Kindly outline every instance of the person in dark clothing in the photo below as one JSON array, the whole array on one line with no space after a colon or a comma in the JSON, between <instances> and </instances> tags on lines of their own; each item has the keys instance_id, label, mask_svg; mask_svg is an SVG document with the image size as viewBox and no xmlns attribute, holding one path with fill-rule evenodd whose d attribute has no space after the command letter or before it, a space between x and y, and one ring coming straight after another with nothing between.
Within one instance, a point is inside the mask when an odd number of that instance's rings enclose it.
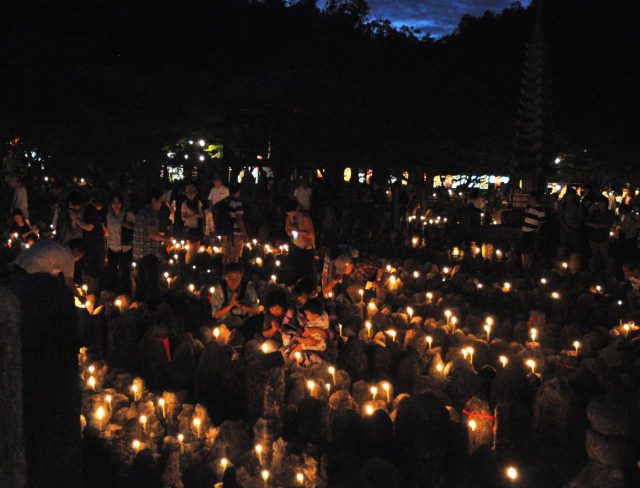
<instances>
[{"instance_id":1,"label":"person in dark clothing","mask_svg":"<svg viewBox=\"0 0 640 488\"><path fill-rule=\"evenodd\" d=\"M31 243L38 239L38 234L37 227L33 226L25 219L21 210L16 208L12 212L13 221L10 227L11 239L21 239Z\"/></svg>"},{"instance_id":2,"label":"person in dark clothing","mask_svg":"<svg viewBox=\"0 0 640 488\"><path fill-rule=\"evenodd\" d=\"M595 198L586 223L587 229L587 236L591 252L591 259L590 266L592 271L610 266L609 253L609 240L611 228L613 224L613 215L608 209L608 204L607 199L600 195Z\"/></svg>"},{"instance_id":3,"label":"person in dark clothing","mask_svg":"<svg viewBox=\"0 0 640 488\"><path fill-rule=\"evenodd\" d=\"M82 212L76 210L70 211L70 217L72 222L82 229L86 251L83 261L83 278L92 290L97 290L98 286L98 282L104 268L105 260L105 235L104 228L105 220L103 210L106 204L106 198L100 193L95 193Z\"/></svg>"}]
</instances>

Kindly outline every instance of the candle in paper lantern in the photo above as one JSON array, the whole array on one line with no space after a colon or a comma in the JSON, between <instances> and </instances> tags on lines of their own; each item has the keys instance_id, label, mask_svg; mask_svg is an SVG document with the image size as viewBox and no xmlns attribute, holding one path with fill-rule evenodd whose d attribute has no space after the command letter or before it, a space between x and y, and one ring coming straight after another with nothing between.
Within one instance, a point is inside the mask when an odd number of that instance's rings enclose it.
<instances>
[{"instance_id":1,"label":"candle in paper lantern","mask_svg":"<svg viewBox=\"0 0 640 488\"><path fill-rule=\"evenodd\" d=\"M368 322L365 322L365 328L367 329L367 333L368 337L371 337L371 331L372 325L370 321L366 321Z\"/></svg>"},{"instance_id":2,"label":"candle in paper lantern","mask_svg":"<svg viewBox=\"0 0 640 488\"><path fill-rule=\"evenodd\" d=\"M365 406L365 411L366 415L371 416L374 414L374 407L371 405L369 404Z\"/></svg>"},{"instance_id":3,"label":"candle in paper lantern","mask_svg":"<svg viewBox=\"0 0 640 488\"><path fill-rule=\"evenodd\" d=\"M200 430L201 424L202 422L200 418L196 417L194 417L192 423L196 430L196 433L197 437L200 437Z\"/></svg>"},{"instance_id":4,"label":"candle in paper lantern","mask_svg":"<svg viewBox=\"0 0 640 488\"><path fill-rule=\"evenodd\" d=\"M377 396L378 390L376 386L372 386L370 389L370 393L372 394L372 400L375 400Z\"/></svg>"},{"instance_id":5,"label":"candle in paper lantern","mask_svg":"<svg viewBox=\"0 0 640 488\"><path fill-rule=\"evenodd\" d=\"M158 401L158 405L161 409L163 419L165 417L166 417L165 405L165 401L164 398L160 398Z\"/></svg>"},{"instance_id":6,"label":"candle in paper lantern","mask_svg":"<svg viewBox=\"0 0 640 488\"><path fill-rule=\"evenodd\" d=\"M576 355L578 355L579 351L580 346L581 348L581 343L577 340L573 342L573 346L575 349Z\"/></svg>"},{"instance_id":7,"label":"candle in paper lantern","mask_svg":"<svg viewBox=\"0 0 640 488\"><path fill-rule=\"evenodd\" d=\"M142 446L142 444L139 440L135 439L136 440L133 440L131 445L135 453L138 453Z\"/></svg>"},{"instance_id":8,"label":"candle in paper lantern","mask_svg":"<svg viewBox=\"0 0 640 488\"><path fill-rule=\"evenodd\" d=\"M255 451L260 465L262 465L262 460L263 446L260 444L256 444L254 448Z\"/></svg>"},{"instance_id":9,"label":"candle in paper lantern","mask_svg":"<svg viewBox=\"0 0 640 488\"><path fill-rule=\"evenodd\" d=\"M527 359L525 363L531 370L532 374L536 374L535 373L536 362L532 359Z\"/></svg>"},{"instance_id":10,"label":"candle in paper lantern","mask_svg":"<svg viewBox=\"0 0 640 488\"><path fill-rule=\"evenodd\" d=\"M426 341L428 345L428 349L431 350L432 348L432 344L433 340L432 336L426 336Z\"/></svg>"},{"instance_id":11,"label":"candle in paper lantern","mask_svg":"<svg viewBox=\"0 0 640 488\"><path fill-rule=\"evenodd\" d=\"M335 377L336 372L335 367L331 366L328 367L328 372L331 376L334 384L336 383L336 375Z\"/></svg>"},{"instance_id":12,"label":"candle in paper lantern","mask_svg":"<svg viewBox=\"0 0 640 488\"><path fill-rule=\"evenodd\" d=\"M395 342L396 337L397 333L394 329L390 329L386 331L386 334L390 336L392 338L392 342Z\"/></svg>"},{"instance_id":13,"label":"candle in paper lantern","mask_svg":"<svg viewBox=\"0 0 640 488\"><path fill-rule=\"evenodd\" d=\"M307 388L309 391L311 397L315 396L314 395L314 391L316 387L316 383L312 380L308 380L306 383Z\"/></svg>"},{"instance_id":14,"label":"candle in paper lantern","mask_svg":"<svg viewBox=\"0 0 640 488\"><path fill-rule=\"evenodd\" d=\"M140 415L139 419L139 423L142 425L144 433L145 431L146 433L146 427L148 419L147 419L146 415Z\"/></svg>"},{"instance_id":15,"label":"candle in paper lantern","mask_svg":"<svg viewBox=\"0 0 640 488\"><path fill-rule=\"evenodd\" d=\"M304 482L304 475L302 472L298 472L296 475L296 480L299 485L302 486Z\"/></svg>"},{"instance_id":16,"label":"candle in paper lantern","mask_svg":"<svg viewBox=\"0 0 640 488\"><path fill-rule=\"evenodd\" d=\"M101 406L99 406L96 410L94 417L98 422L98 428L101 432L102 428L102 422L105 416L105 409Z\"/></svg>"},{"instance_id":17,"label":"candle in paper lantern","mask_svg":"<svg viewBox=\"0 0 640 488\"><path fill-rule=\"evenodd\" d=\"M390 383L386 382L382 382L382 387L386 394L387 402L390 402Z\"/></svg>"},{"instance_id":18,"label":"candle in paper lantern","mask_svg":"<svg viewBox=\"0 0 640 488\"><path fill-rule=\"evenodd\" d=\"M263 470L261 471L261 475L266 487L269 478L270 476L270 472L267 470Z\"/></svg>"},{"instance_id":19,"label":"candle in paper lantern","mask_svg":"<svg viewBox=\"0 0 640 488\"><path fill-rule=\"evenodd\" d=\"M500 363L501 363L503 368L505 368L508 363L508 357L504 355L501 355L499 358Z\"/></svg>"}]
</instances>

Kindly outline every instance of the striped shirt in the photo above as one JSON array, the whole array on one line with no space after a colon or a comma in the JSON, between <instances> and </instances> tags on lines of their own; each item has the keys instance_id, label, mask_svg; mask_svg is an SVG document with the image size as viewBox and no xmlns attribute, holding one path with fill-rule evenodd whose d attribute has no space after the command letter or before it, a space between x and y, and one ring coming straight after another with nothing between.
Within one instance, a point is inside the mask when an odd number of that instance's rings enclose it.
<instances>
[{"instance_id":1,"label":"striped shirt","mask_svg":"<svg viewBox=\"0 0 640 488\"><path fill-rule=\"evenodd\" d=\"M158 258L160 257L160 250L159 243L150 239L148 234L150 227L157 231L159 228L159 221L158 214L148 204L140 210L136 216L134 226L133 253L134 259L139 260L148 255L152 255Z\"/></svg>"},{"instance_id":2,"label":"striped shirt","mask_svg":"<svg viewBox=\"0 0 640 488\"><path fill-rule=\"evenodd\" d=\"M534 232L538 230L544 221L545 217L545 211L543 207L539 205L534 206L527 206L523 214L524 218L522 228L522 232L526 233L530 232Z\"/></svg>"},{"instance_id":3,"label":"striped shirt","mask_svg":"<svg viewBox=\"0 0 640 488\"><path fill-rule=\"evenodd\" d=\"M242 231L237 218L242 218L244 213L243 205L242 201L234 197L229 197L227 205L229 209L229 214L232 220L233 224L233 231L235 235L241 235Z\"/></svg>"}]
</instances>

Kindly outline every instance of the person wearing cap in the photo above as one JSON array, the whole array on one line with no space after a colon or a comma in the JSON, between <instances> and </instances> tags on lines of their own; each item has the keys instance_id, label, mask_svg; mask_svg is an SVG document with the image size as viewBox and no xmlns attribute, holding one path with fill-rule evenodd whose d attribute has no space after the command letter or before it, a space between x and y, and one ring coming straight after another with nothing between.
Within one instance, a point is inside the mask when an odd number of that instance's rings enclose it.
<instances>
[{"instance_id":1,"label":"person wearing cap","mask_svg":"<svg viewBox=\"0 0 640 488\"><path fill-rule=\"evenodd\" d=\"M10 213L17 209L21 211L24 218L29 219L28 197L27 190L21 182L19 176L12 174L8 174L5 179L8 185L13 191L12 201L10 208Z\"/></svg>"},{"instance_id":2,"label":"person wearing cap","mask_svg":"<svg viewBox=\"0 0 640 488\"><path fill-rule=\"evenodd\" d=\"M86 248L86 252L83 261L83 270L85 279L93 290L97 289L98 281L104 268L105 260L105 229L106 219L103 211L106 206L106 198L102 192L96 192L92 196L89 202L81 212L80 209L70 211L71 222L81 228L83 232L83 238Z\"/></svg>"}]
</instances>

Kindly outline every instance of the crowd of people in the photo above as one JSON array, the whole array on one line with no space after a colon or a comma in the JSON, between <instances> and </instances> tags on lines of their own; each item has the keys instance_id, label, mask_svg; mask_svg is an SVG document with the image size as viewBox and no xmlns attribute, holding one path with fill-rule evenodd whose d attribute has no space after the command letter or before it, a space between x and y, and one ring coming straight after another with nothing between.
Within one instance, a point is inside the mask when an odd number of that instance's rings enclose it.
<instances>
[{"instance_id":1,"label":"crowd of people","mask_svg":"<svg viewBox=\"0 0 640 488\"><path fill-rule=\"evenodd\" d=\"M500 190L482 194L477 190L463 192L441 189L429 195L401 186L358 185L344 191L356 209L370 208L351 221L345 208L341 225L335 222L335 206L320 196L328 192L319 181L312 186L303 177L290 189L267 181L270 191L265 203L255 188L237 184L226 185L220 177L215 177L210 189L191 183L150 190L143 199L129 188L111 185L108 192L100 188L68 187L53 183L46 188L46 214L36 216L40 223L33 226L28 191L15 174L5 177L11 195L5 272L44 272L63 276L69 286L84 284L95 293L104 291L132 296L134 300L147 303L153 309L161 302L161 273L171 261L171 251L182 244L185 253L181 272L187 276L197 267L199 253L220 249L220 259L213 271L218 280L211 298L211 323L225 325L250 345L278 348L291 359L304 353L304 360L322 361L332 351L331 342L336 336L335 314L331 314L331 297L343 295L355 303L380 284L384 272L385 256L356 238L341 246L337 240L337 226L352 225L371 240L386 232L388 240L407 248L416 232L423 237L433 232L427 224L437 212L450 217L435 222L449 222L443 229L452 229L447 242L471 236L505 218L507 211L494 203L501 198ZM524 272L545 266L551 260L582 256L589 261L591 272L604 276L612 272L635 293L640 286L640 269L636 262L640 224L635 198L628 189L619 194L595 192L589 187L575 189L569 186L558 196L530 194L522 214L520 235L506 240ZM255 235L262 241L286 242L288 252L276 280L285 286L260 297L253 283L245 275L243 253ZM424 246L425 256L434 251L435 239ZM389 253L401 252L397 245L386 248ZM400 189L394 211L394 198L389 194Z\"/></svg>"}]
</instances>

